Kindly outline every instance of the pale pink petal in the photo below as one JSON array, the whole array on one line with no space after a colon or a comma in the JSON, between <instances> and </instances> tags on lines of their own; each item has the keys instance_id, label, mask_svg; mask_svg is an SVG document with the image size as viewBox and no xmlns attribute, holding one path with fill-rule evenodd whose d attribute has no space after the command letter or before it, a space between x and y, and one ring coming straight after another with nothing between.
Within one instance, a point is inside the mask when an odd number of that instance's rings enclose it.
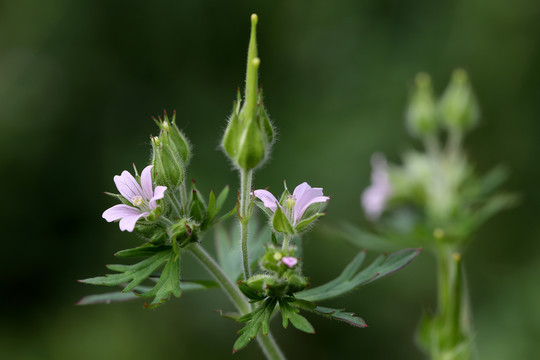
<instances>
[{"instance_id":1,"label":"pale pink petal","mask_svg":"<svg viewBox=\"0 0 540 360\"><path fill-rule=\"evenodd\" d=\"M122 179L124 183L131 191L131 192L135 194L134 196L139 196L144 197L144 195L141 187L135 178L127 171L123 171L121 175ZM130 200L132 199L127 199Z\"/></svg>"},{"instance_id":2,"label":"pale pink petal","mask_svg":"<svg viewBox=\"0 0 540 360\"><path fill-rule=\"evenodd\" d=\"M151 198L149 202L149 206L151 210L154 210L157 206L156 200L162 199L167 188L166 186L157 186L154 190L154 194L152 198Z\"/></svg>"},{"instance_id":3,"label":"pale pink petal","mask_svg":"<svg viewBox=\"0 0 540 360\"><path fill-rule=\"evenodd\" d=\"M312 198L300 208L297 207L297 204L295 204L294 211L295 218L294 220L295 224L298 220L300 220L304 213L310 205L315 204L313 203L325 202L331 199L327 196L317 196Z\"/></svg>"},{"instance_id":4,"label":"pale pink petal","mask_svg":"<svg viewBox=\"0 0 540 360\"><path fill-rule=\"evenodd\" d=\"M127 200L131 202L132 200L137 194L132 191L131 188L126 185L124 180L122 176L120 176L116 175L115 177L114 175L114 181L118 190L123 197Z\"/></svg>"},{"instance_id":5,"label":"pale pink petal","mask_svg":"<svg viewBox=\"0 0 540 360\"><path fill-rule=\"evenodd\" d=\"M311 188L307 182L303 182L295 188L292 195L297 199L298 199L303 196L304 191Z\"/></svg>"},{"instance_id":6,"label":"pale pink petal","mask_svg":"<svg viewBox=\"0 0 540 360\"><path fill-rule=\"evenodd\" d=\"M142 170L141 177L141 185L144 196L143 197L145 201L149 201L153 196L153 190L152 175L151 171L154 165L150 165L146 167Z\"/></svg>"},{"instance_id":7,"label":"pale pink petal","mask_svg":"<svg viewBox=\"0 0 540 360\"><path fill-rule=\"evenodd\" d=\"M105 220L109 222L117 220L122 218L141 214L139 208L132 207L124 204L120 204L112 207L106 210L102 215Z\"/></svg>"},{"instance_id":8,"label":"pale pink petal","mask_svg":"<svg viewBox=\"0 0 540 360\"><path fill-rule=\"evenodd\" d=\"M294 257L283 257L281 260L283 263L284 264L290 268L292 268L298 263L298 259Z\"/></svg>"},{"instance_id":9,"label":"pale pink petal","mask_svg":"<svg viewBox=\"0 0 540 360\"><path fill-rule=\"evenodd\" d=\"M254 193L255 197L259 198L263 203L264 206L275 212L277 208L277 200L274 196L273 194L266 190L255 190Z\"/></svg>"},{"instance_id":10,"label":"pale pink petal","mask_svg":"<svg viewBox=\"0 0 540 360\"><path fill-rule=\"evenodd\" d=\"M305 188L302 192L300 196L295 198L294 214L294 218L295 222L300 219L307 208L311 204L313 199L322 197L323 195L322 188L309 188ZM316 202L327 201L325 200L320 200Z\"/></svg>"},{"instance_id":11,"label":"pale pink petal","mask_svg":"<svg viewBox=\"0 0 540 360\"><path fill-rule=\"evenodd\" d=\"M120 220L119 227L120 225L120 230L123 231L128 230L126 231L131 232L133 231L135 226L138 219L149 214L148 212L144 212L139 214L127 216L128 217L124 217Z\"/></svg>"}]
</instances>

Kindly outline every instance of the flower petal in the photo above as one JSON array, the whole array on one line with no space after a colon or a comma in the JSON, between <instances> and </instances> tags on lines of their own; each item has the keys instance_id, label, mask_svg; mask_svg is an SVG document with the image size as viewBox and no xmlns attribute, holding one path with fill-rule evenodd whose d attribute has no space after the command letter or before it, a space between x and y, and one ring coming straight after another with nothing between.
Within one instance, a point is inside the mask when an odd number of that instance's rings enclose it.
<instances>
[{"instance_id":1,"label":"flower petal","mask_svg":"<svg viewBox=\"0 0 540 360\"><path fill-rule=\"evenodd\" d=\"M273 194L266 190L255 190L254 193L255 197L259 198L263 203L264 206L275 212L277 207L277 200Z\"/></svg>"},{"instance_id":2,"label":"flower petal","mask_svg":"<svg viewBox=\"0 0 540 360\"><path fill-rule=\"evenodd\" d=\"M316 197L312 197L300 207L298 205L298 201L295 205L294 210L294 217L295 215L294 221L296 225L297 221L301 219L304 213L311 204L328 201L331 198L327 196L314 196ZM311 189L314 190L319 190L317 189ZM311 192L314 193L319 193L317 192Z\"/></svg>"},{"instance_id":3,"label":"flower petal","mask_svg":"<svg viewBox=\"0 0 540 360\"><path fill-rule=\"evenodd\" d=\"M154 210L157 206L156 200L162 199L167 188L166 186L157 186L154 190L154 196L150 199L149 204L149 208L152 210Z\"/></svg>"},{"instance_id":4,"label":"flower petal","mask_svg":"<svg viewBox=\"0 0 540 360\"><path fill-rule=\"evenodd\" d=\"M126 231L131 232L133 231L135 226L138 219L149 214L148 212L143 212L145 213L141 213L134 215L130 215L122 218L119 224L121 232L122 231L128 230Z\"/></svg>"},{"instance_id":5,"label":"flower petal","mask_svg":"<svg viewBox=\"0 0 540 360\"><path fill-rule=\"evenodd\" d=\"M137 197L137 195L143 197L144 195L141 187L133 175L127 171L123 171L121 175L122 178L124 182L132 191Z\"/></svg>"},{"instance_id":6,"label":"flower petal","mask_svg":"<svg viewBox=\"0 0 540 360\"><path fill-rule=\"evenodd\" d=\"M294 257L283 257L281 260L283 264L284 264L290 268L292 268L298 263L298 259Z\"/></svg>"},{"instance_id":7,"label":"flower petal","mask_svg":"<svg viewBox=\"0 0 540 360\"><path fill-rule=\"evenodd\" d=\"M140 214L140 209L123 204L119 204L112 207L106 210L102 215L105 220L109 222L117 220L122 218L136 215Z\"/></svg>"},{"instance_id":8,"label":"flower petal","mask_svg":"<svg viewBox=\"0 0 540 360\"><path fill-rule=\"evenodd\" d=\"M127 200L131 202L133 198L137 195L126 185L124 180L121 176L118 175L114 176L114 181L118 190L123 197Z\"/></svg>"},{"instance_id":9,"label":"flower petal","mask_svg":"<svg viewBox=\"0 0 540 360\"><path fill-rule=\"evenodd\" d=\"M151 171L154 165L150 165L146 167L142 170L141 177L141 186L144 196L142 197L146 200L144 201L149 201L153 196L153 190L152 175Z\"/></svg>"},{"instance_id":10,"label":"flower petal","mask_svg":"<svg viewBox=\"0 0 540 360\"><path fill-rule=\"evenodd\" d=\"M313 188L305 182L295 188L293 195L295 196L294 217L295 222L300 219L305 211L309 205L313 203L312 199L323 196L323 192L322 188ZM327 200L321 200L317 202L326 201Z\"/></svg>"}]
</instances>

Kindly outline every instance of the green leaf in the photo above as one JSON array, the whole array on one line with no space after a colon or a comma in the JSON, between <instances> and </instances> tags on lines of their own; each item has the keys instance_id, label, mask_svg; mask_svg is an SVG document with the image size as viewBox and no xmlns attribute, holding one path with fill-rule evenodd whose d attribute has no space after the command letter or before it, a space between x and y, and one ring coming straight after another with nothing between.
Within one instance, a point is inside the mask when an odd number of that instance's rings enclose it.
<instances>
[{"instance_id":1,"label":"green leaf","mask_svg":"<svg viewBox=\"0 0 540 360\"><path fill-rule=\"evenodd\" d=\"M256 337L262 326L263 328L263 333L268 334L269 325L269 321L278 299L272 298L267 298L261 305L251 312L243 316L236 321L240 322L244 322L248 323L238 332L240 336L233 345L233 354L245 347L252 339Z\"/></svg>"},{"instance_id":2,"label":"green leaf","mask_svg":"<svg viewBox=\"0 0 540 360\"><path fill-rule=\"evenodd\" d=\"M355 315L355 313L349 312L345 312L344 309L335 309L318 306L312 311L315 313L331 319L333 319L345 322L350 325L361 328L367 327L367 325L363 319Z\"/></svg>"},{"instance_id":3,"label":"green leaf","mask_svg":"<svg viewBox=\"0 0 540 360\"><path fill-rule=\"evenodd\" d=\"M121 250L114 255L119 258L127 258L148 257L154 255L163 251L171 250L171 245L155 245L151 243L146 243L136 248Z\"/></svg>"},{"instance_id":4,"label":"green leaf","mask_svg":"<svg viewBox=\"0 0 540 360\"><path fill-rule=\"evenodd\" d=\"M131 292L123 292L119 291L100 294L89 295L84 297L75 304L79 305L106 304L129 301L142 298L138 295L144 292L150 291L153 288L149 286L138 286ZM215 281L202 280L200 281L181 281L180 286L183 292L189 292L210 289L220 287Z\"/></svg>"},{"instance_id":5,"label":"green leaf","mask_svg":"<svg viewBox=\"0 0 540 360\"><path fill-rule=\"evenodd\" d=\"M133 265L108 265L107 267L111 270L120 272L120 274L109 274L105 276L80 280L80 282L97 285L115 286L124 283L128 282L128 284L123 290L124 293L132 290L151 275L154 271L167 262L172 251L168 250L156 254L151 257Z\"/></svg>"},{"instance_id":6,"label":"green leaf","mask_svg":"<svg viewBox=\"0 0 540 360\"><path fill-rule=\"evenodd\" d=\"M299 292L295 294L297 298L312 301L317 301L329 299L344 295L361 287L401 269L414 260L419 253L421 249L406 249L389 255L383 254L376 259L367 267L361 271L358 271L365 257L365 252L360 252L337 278L323 285Z\"/></svg>"},{"instance_id":7,"label":"green leaf","mask_svg":"<svg viewBox=\"0 0 540 360\"><path fill-rule=\"evenodd\" d=\"M282 211L280 206L277 206L276 210L272 219L272 225L274 230L283 233L290 234L294 234L295 232L292 226L286 216Z\"/></svg>"},{"instance_id":8,"label":"green leaf","mask_svg":"<svg viewBox=\"0 0 540 360\"><path fill-rule=\"evenodd\" d=\"M159 306L169 299L170 295L174 295L176 297L180 297L182 293L182 289L180 287L180 261L176 254L171 253L158 281L154 288L139 295L143 297L154 297L153 301L148 305L145 304L145 307L152 308Z\"/></svg>"},{"instance_id":9,"label":"green leaf","mask_svg":"<svg viewBox=\"0 0 540 360\"><path fill-rule=\"evenodd\" d=\"M287 328L289 320L293 325L297 329L305 332L314 334L315 331L312 325L303 316L299 314L299 310L291 306L287 302L280 298L279 303L282 316L282 323L284 328Z\"/></svg>"},{"instance_id":10,"label":"green leaf","mask_svg":"<svg viewBox=\"0 0 540 360\"><path fill-rule=\"evenodd\" d=\"M81 280L81 282L98 285L102 285L113 286L128 283L121 292L128 292L136 289L141 282L148 278L158 269L164 265L164 268L157 283L152 289L140 294L140 296L148 297L153 296L155 297L149 307L154 307L161 304L168 299L171 294L179 297L181 294L179 270L179 260L173 251L170 249L158 253L138 263L131 265L120 265L118 264L106 266L111 270L121 272L118 274L108 274L105 276Z\"/></svg>"}]
</instances>

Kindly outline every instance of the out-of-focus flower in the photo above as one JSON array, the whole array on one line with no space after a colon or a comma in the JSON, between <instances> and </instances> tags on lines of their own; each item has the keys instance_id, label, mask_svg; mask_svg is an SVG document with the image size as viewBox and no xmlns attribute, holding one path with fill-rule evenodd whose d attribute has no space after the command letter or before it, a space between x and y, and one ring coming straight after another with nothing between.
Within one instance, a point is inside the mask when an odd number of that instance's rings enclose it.
<instances>
[{"instance_id":1,"label":"out-of-focus flower","mask_svg":"<svg viewBox=\"0 0 540 360\"><path fill-rule=\"evenodd\" d=\"M389 197L391 195L392 191L386 158L382 154L374 153L371 159L373 170L372 169L371 180L372 182L370 186L363 191L361 198L361 203L367 218L371 221L376 221L381 215L384 210Z\"/></svg>"},{"instance_id":2,"label":"out-of-focus flower","mask_svg":"<svg viewBox=\"0 0 540 360\"><path fill-rule=\"evenodd\" d=\"M114 176L114 181L120 194L134 206L123 204L116 205L108 209L103 213L102 217L109 222L121 219L119 224L121 232L125 230L132 232L138 220L142 217L147 217L151 211L157 208L158 206L156 201L163 198L167 187L163 186L157 186L154 190L153 185L151 171L153 166L149 165L141 172L140 183L127 171L123 171L121 175Z\"/></svg>"}]
</instances>

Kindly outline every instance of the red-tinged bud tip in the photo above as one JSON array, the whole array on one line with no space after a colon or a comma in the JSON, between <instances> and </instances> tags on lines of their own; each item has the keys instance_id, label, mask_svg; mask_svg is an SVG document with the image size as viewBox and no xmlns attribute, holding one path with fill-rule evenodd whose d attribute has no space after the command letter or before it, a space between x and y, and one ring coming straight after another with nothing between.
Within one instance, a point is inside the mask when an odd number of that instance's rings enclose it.
<instances>
[{"instance_id":1,"label":"red-tinged bud tip","mask_svg":"<svg viewBox=\"0 0 540 360\"><path fill-rule=\"evenodd\" d=\"M316 334L315 330L314 332L313 330L312 334Z\"/></svg>"},{"instance_id":2,"label":"red-tinged bud tip","mask_svg":"<svg viewBox=\"0 0 540 360\"><path fill-rule=\"evenodd\" d=\"M193 190L193 193L196 194L198 192L195 190Z\"/></svg>"},{"instance_id":3,"label":"red-tinged bud tip","mask_svg":"<svg viewBox=\"0 0 540 360\"><path fill-rule=\"evenodd\" d=\"M193 179L191 179L191 182L194 184L196 184L196 181Z\"/></svg>"}]
</instances>

